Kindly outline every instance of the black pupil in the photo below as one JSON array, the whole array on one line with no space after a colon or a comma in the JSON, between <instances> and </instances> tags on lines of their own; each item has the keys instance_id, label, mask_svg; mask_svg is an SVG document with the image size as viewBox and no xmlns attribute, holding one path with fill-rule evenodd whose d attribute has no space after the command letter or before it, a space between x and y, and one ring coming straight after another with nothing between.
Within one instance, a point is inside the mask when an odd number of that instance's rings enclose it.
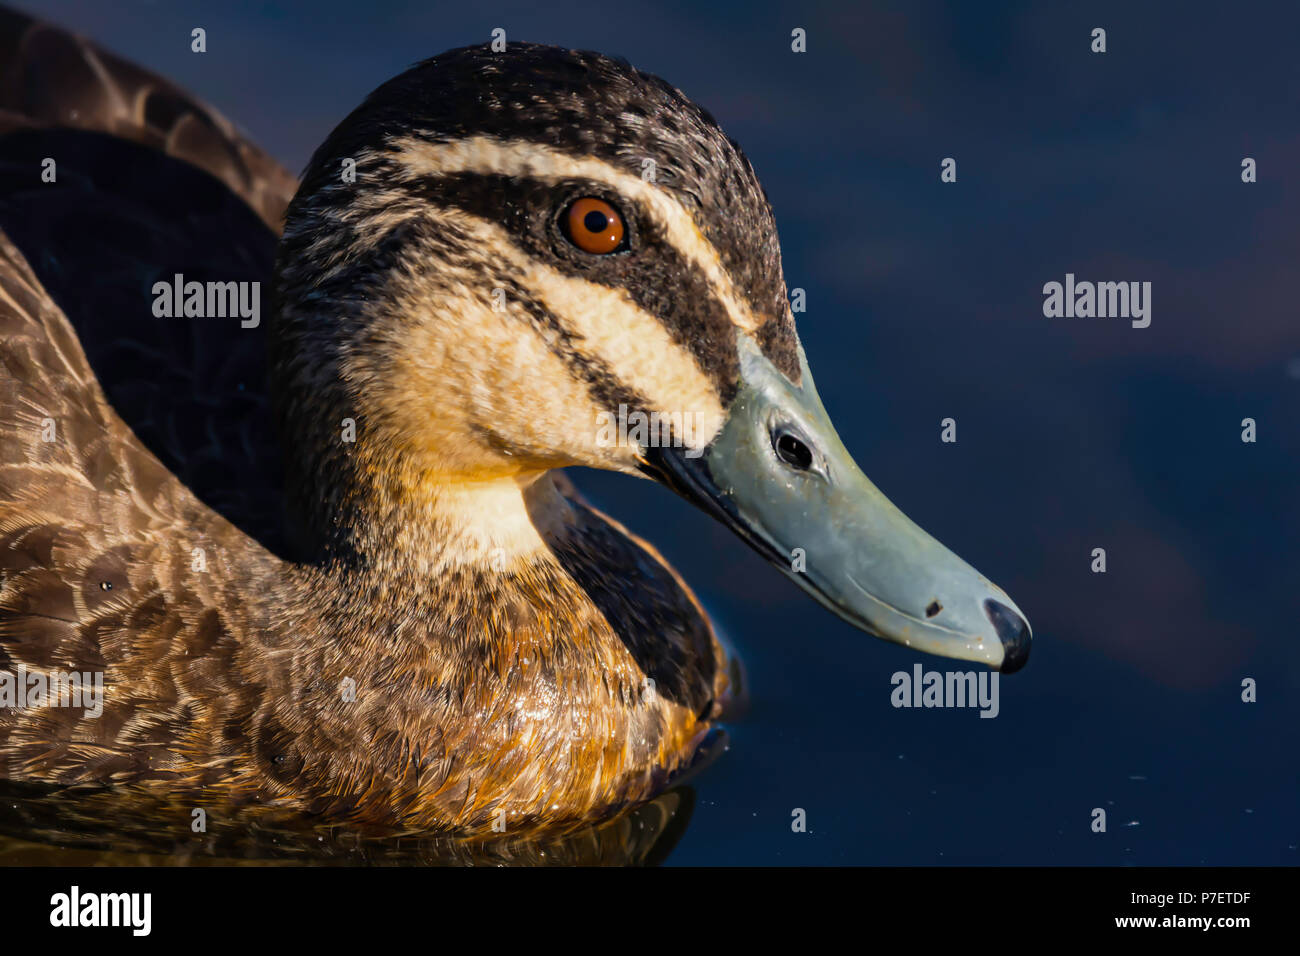
<instances>
[{"instance_id":1,"label":"black pupil","mask_svg":"<svg viewBox=\"0 0 1300 956\"><path fill-rule=\"evenodd\" d=\"M782 460L793 467L802 470L807 470L812 462L812 454L806 445L790 434L782 434L777 441L777 451Z\"/></svg>"},{"instance_id":2,"label":"black pupil","mask_svg":"<svg viewBox=\"0 0 1300 956\"><path fill-rule=\"evenodd\" d=\"M592 210L585 215L583 221L584 227L590 232L594 234L598 234L605 231L608 224L608 220L605 214L597 210Z\"/></svg>"}]
</instances>

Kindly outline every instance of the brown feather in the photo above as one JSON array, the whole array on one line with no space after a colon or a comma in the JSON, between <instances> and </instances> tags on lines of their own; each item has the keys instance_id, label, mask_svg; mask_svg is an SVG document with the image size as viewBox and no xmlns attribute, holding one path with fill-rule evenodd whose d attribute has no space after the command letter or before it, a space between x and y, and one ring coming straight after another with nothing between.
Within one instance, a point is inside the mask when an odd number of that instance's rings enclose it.
<instances>
[{"instance_id":1,"label":"brown feather","mask_svg":"<svg viewBox=\"0 0 1300 956\"><path fill-rule=\"evenodd\" d=\"M294 484L299 495L321 487L325 507L372 519L372 540L388 544L379 560L308 550L308 561L287 561L194 495L129 428L106 398L73 327L16 247L0 232L0 666L103 672L108 696L98 719L79 708L0 709L0 778L91 795L85 805L147 813L180 806L244 824L298 815L346 825L359 833L445 831L486 836L503 816L510 834L578 828L656 796L689 767L737 688L723 651L692 593L653 549L581 501L559 475L532 473L471 485L406 483L386 445L358 443L356 469L369 479L354 486ZM217 177L276 231L293 181L214 114L165 83L58 31L0 12L5 19L0 130L69 125L132 139L196 165ZM508 550L506 565L497 568L470 542L489 539L507 519L526 525L536 543ZM286 453L314 468L332 461L319 446L325 434L299 433ZM332 495L365 495L345 508Z\"/></svg>"}]
</instances>

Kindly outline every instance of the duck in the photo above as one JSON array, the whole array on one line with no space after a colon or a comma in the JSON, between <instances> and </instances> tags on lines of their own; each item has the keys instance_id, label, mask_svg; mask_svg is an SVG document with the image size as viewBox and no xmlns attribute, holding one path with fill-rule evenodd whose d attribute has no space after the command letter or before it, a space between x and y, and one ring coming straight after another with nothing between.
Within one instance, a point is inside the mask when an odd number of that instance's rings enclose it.
<instances>
[{"instance_id":1,"label":"duck","mask_svg":"<svg viewBox=\"0 0 1300 956\"><path fill-rule=\"evenodd\" d=\"M451 49L379 86L327 136L298 180L208 106L168 82L59 29L4 10L0 62L0 554L0 674L96 674L103 698L81 706L0 706L0 780L95 794L116 806L178 805L248 822L281 812L378 830L476 835L584 826L654 800L690 773L747 696L742 668L685 580L653 546L586 500L563 469L589 467L657 481L724 524L819 603L861 631L916 650L1013 672L1026 663L1032 631L1009 596L911 521L868 480L839 439L816 390L789 302L774 214L753 166L710 114L664 80L603 54L522 42ZM268 296L258 323L202 312L212 283ZM155 306L173 284L198 289L194 315Z\"/></svg>"}]
</instances>

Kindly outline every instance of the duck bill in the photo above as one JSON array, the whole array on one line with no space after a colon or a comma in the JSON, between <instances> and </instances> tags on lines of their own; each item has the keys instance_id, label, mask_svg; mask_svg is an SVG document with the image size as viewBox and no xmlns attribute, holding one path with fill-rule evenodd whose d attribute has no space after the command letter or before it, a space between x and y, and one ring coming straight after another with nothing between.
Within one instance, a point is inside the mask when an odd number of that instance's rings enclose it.
<instances>
[{"instance_id":1,"label":"duck bill","mask_svg":"<svg viewBox=\"0 0 1300 956\"><path fill-rule=\"evenodd\" d=\"M647 448L643 453L646 470L720 520L828 608L853 625L878 637L940 656L985 663L1008 674L1027 662L1032 633L1023 615L1006 594L910 520L879 491L858 468L839 439L823 407L801 349L802 384L796 387L768 361L744 333L740 334L741 384L723 427L704 448Z\"/></svg>"}]
</instances>

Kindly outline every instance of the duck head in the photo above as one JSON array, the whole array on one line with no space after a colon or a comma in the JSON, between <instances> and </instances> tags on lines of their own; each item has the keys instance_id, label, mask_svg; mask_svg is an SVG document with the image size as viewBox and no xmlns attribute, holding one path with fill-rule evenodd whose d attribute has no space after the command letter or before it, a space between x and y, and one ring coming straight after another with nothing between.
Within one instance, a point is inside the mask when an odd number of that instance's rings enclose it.
<instances>
[{"instance_id":1,"label":"duck head","mask_svg":"<svg viewBox=\"0 0 1300 956\"><path fill-rule=\"evenodd\" d=\"M360 551L397 547L383 524L416 521L409 503L475 499L488 543L526 547L505 531L515 500L551 468L582 465L654 477L716 517L829 609L865 632L932 653L1015 671L1029 655L1030 627L1008 596L902 514L863 474L841 442L818 396L788 304L774 217L752 166L709 115L668 84L607 56L512 43L502 53L478 46L436 56L381 87L339 126L315 155L289 212L277 266L274 362L283 426L321 452L289 467L298 499L322 503L303 520L330 549ZM359 435L350 448L337 437L349 419Z\"/></svg>"}]
</instances>

